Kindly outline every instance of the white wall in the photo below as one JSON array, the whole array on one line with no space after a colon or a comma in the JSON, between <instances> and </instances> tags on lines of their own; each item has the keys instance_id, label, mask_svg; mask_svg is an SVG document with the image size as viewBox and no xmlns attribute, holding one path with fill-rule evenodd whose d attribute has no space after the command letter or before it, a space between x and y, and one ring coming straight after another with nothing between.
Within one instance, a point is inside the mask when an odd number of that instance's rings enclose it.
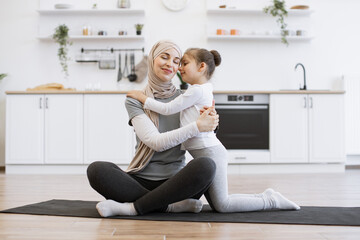
<instances>
[{"instance_id":1,"label":"white wall","mask_svg":"<svg viewBox=\"0 0 360 240\"><path fill-rule=\"evenodd\" d=\"M189 47L204 47L218 50L222 54L223 62L216 72L213 80L216 90L271 90L297 88L302 79L301 71L294 72L294 67L297 62L302 62L307 69L308 88L315 89L336 89L340 86L339 82L342 74L358 73L360 61L360 29L358 25L360 18L358 11L360 7L360 1L354 0L305 0L301 1L291 0L287 1L288 6L303 3L310 5L315 11L309 18L293 20L289 18L289 26L296 28L306 26L315 37L311 42L290 43L289 47L275 41L207 41L206 33L215 27L225 27L238 26L244 28L251 26L256 30L263 30L264 26L273 30L277 29L274 19L266 16L262 17L247 16L239 18L229 16L229 20L207 17L206 10L207 0L191 0L186 9L180 12L171 12L164 8L159 0L132 0L134 5L143 1L145 6L145 43L140 42L77 42L71 47L70 54L73 58L82 46L91 47L105 47L109 46L120 47L135 47L142 44L148 52L154 42L161 39L171 39L176 41L184 50ZM80 90L84 89L87 83L101 82L102 88L106 90L117 89L116 78L118 70L99 70L96 64L80 64L73 61L69 63L70 79L64 82L57 58L57 46L50 41L41 41L37 39L40 17L37 11L40 5L39 0L0 0L0 73L6 73L10 75L0 82L0 166L4 164L5 152L5 91L16 90L23 90L43 83L56 82L62 83L67 87L74 87ZM234 1L224 2L249 8L261 8L267 5L270 1L266 0L250 0ZM101 0L98 5L106 7L116 5L117 0ZM83 0L72 1L76 5L88 6L97 1ZM139 88L143 85L124 85L120 88ZM55 2L65 2L64 0L52 1Z\"/></svg>"}]
</instances>

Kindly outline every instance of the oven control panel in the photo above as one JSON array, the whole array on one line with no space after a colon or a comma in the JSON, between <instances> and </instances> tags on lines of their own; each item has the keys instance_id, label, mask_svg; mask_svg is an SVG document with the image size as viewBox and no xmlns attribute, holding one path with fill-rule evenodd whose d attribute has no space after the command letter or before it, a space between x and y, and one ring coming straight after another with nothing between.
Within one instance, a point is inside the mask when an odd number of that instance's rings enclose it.
<instances>
[{"instance_id":1,"label":"oven control panel","mask_svg":"<svg viewBox=\"0 0 360 240\"><path fill-rule=\"evenodd\" d=\"M230 102L242 101L245 102L253 102L254 100L254 96L252 95L227 95L227 100Z\"/></svg>"},{"instance_id":2,"label":"oven control panel","mask_svg":"<svg viewBox=\"0 0 360 240\"><path fill-rule=\"evenodd\" d=\"M218 104L269 104L269 94L214 94L215 103Z\"/></svg>"}]
</instances>

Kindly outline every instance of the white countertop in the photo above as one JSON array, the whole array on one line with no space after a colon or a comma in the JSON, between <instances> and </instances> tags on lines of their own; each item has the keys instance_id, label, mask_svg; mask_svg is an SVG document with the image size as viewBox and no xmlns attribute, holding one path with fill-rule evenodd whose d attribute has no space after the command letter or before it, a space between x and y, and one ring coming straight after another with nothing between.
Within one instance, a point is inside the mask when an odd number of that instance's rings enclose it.
<instances>
[{"instance_id":1,"label":"white countertop","mask_svg":"<svg viewBox=\"0 0 360 240\"><path fill-rule=\"evenodd\" d=\"M214 91L214 94L344 94L345 92L346 91L336 90L281 90L275 91L277 90L262 91L258 90L248 91L237 90L239 91ZM47 91L41 90L43 91L6 91L6 94L125 94L129 91L104 91L85 91L63 90L45 90Z\"/></svg>"}]
</instances>

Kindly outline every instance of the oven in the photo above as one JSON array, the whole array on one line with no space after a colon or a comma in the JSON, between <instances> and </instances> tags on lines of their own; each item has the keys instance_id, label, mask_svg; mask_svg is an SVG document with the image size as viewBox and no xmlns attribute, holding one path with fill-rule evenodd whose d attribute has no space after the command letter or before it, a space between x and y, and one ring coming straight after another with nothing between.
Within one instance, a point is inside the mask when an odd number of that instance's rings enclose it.
<instances>
[{"instance_id":1,"label":"oven","mask_svg":"<svg viewBox=\"0 0 360 240\"><path fill-rule=\"evenodd\" d=\"M258 162L270 162L269 143L269 94L215 94L215 107L220 119L219 128L217 132L217 136L229 152L230 158L230 162L247 162L251 163Z\"/></svg>"}]
</instances>

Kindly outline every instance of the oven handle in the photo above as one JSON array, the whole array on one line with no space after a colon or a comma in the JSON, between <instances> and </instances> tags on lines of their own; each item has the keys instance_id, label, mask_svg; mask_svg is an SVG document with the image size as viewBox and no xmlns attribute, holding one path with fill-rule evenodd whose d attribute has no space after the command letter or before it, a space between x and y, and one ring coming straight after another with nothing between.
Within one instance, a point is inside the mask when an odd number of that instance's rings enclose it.
<instances>
[{"instance_id":1,"label":"oven handle","mask_svg":"<svg viewBox=\"0 0 360 240\"><path fill-rule=\"evenodd\" d=\"M215 105L215 109L267 109L270 108L266 105Z\"/></svg>"}]
</instances>

